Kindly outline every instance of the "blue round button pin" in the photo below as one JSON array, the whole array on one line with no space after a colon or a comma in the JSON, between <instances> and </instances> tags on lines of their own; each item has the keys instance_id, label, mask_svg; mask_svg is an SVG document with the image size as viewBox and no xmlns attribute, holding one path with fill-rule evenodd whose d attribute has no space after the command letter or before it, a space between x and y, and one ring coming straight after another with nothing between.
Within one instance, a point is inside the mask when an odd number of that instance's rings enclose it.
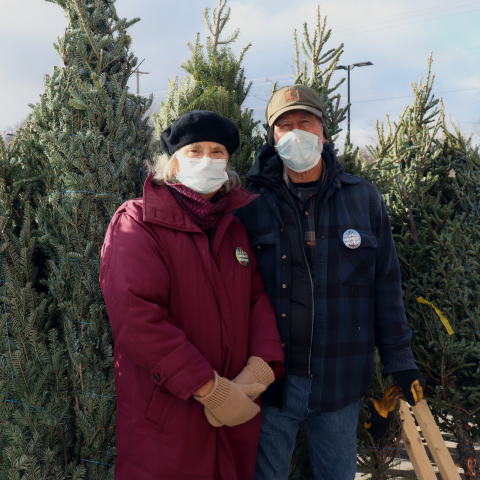
<instances>
[{"instance_id":1,"label":"blue round button pin","mask_svg":"<svg viewBox=\"0 0 480 480\"><path fill-rule=\"evenodd\" d=\"M351 249L355 249L359 247L361 244L361 237L359 233L355 230L353 229L349 229L344 232L343 237L343 241L345 246Z\"/></svg>"}]
</instances>

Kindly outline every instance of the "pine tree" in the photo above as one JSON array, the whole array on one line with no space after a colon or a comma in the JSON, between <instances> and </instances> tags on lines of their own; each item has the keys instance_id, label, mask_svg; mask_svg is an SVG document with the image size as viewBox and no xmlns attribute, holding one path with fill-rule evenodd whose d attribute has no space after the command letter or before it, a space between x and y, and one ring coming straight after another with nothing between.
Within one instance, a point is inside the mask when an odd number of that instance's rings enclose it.
<instances>
[{"instance_id":1,"label":"pine tree","mask_svg":"<svg viewBox=\"0 0 480 480\"><path fill-rule=\"evenodd\" d=\"M365 176L372 181L377 182L387 204L402 272L406 313L413 332L412 347L419 370L427 381L426 395L431 409L442 430L454 434L457 439L460 459L467 478L480 478L477 458L472 444L480 436L480 374L478 368L480 353L478 342L480 327L478 316L480 301L477 273L478 261L479 202L480 158L478 150L472 147L470 139L464 137L458 129L450 130L447 126L442 106L432 93L434 77L431 73L431 57L426 80L413 85L414 99L412 106L405 109L398 121L392 126L387 118L388 133L385 133L383 124L377 124L378 144L368 149L376 161Z\"/></svg>"},{"instance_id":2,"label":"pine tree","mask_svg":"<svg viewBox=\"0 0 480 480\"><path fill-rule=\"evenodd\" d=\"M0 427L0 479L63 478L112 479L115 459L115 397L113 361L113 340L98 281L101 248L107 227L115 211L124 201L141 195L144 178L143 161L149 159L152 130L144 116L152 101L128 93L127 82L137 64L137 59L130 51L131 40L126 29L138 21L118 18L113 1L51 0L64 10L70 24L55 46L64 64L45 77L45 89L17 140L24 165L11 186L5 171L17 162L6 149L1 150L3 169L2 187L10 196L18 181L22 186L21 199L15 198L23 207L20 224L12 202L2 204L4 211L2 246L3 255L5 327L2 331L0 381L4 405ZM24 201L32 198L32 208Z\"/></svg>"},{"instance_id":3,"label":"pine tree","mask_svg":"<svg viewBox=\"0 0 480 480\"><path fill-rule=\"evenodd\" d=\"M22 151L18 135L7 149L0 138L0 165L1 169L0 186L0 229L1 233L0 244L2 287L2 322L0 346L0 397L3 405L0 411L0 479L39 478L65 478L62 472L71 474L71 478L81 478L82 468L65 462L64 449L60 447L63 441L69 441L73 431L69 422L65 377L67 370L63 347L58 339L58 331L50 330L54 308L53 302L41 290L38 264L43 262L37 246L39 234L34 225L30 203L33 189L23 181L28 169L28 163L22 162L19 155Z\"/></svg>"},{"instance_id":4,"label":"pine tree","mask_svg":"<svg viewBox=\"0 0 480 480\"><path fill-rule=\"evenodd\" d=\"M384 437L377 441L372 438L365 427L365 422L368 421L370 413L367 406L368 399L373 398L380 400L388 389L393 383L391 376L384 378L382 374L383 366L379 357L378 352L376 352L374 374L371 387L368 393L363 399L359 419L357 431L357 440L358 466L365 474L369 474L371 480L385 480L400 477L394 473L391 473L391 469L399 465L400 452L399 447L402 437L401 423L398 408L393 412L392 419L390 424Z\"/></svg>"},{"instance_id":5,"label":"pine tree","mask_svg":"<svg viewBox=\"0 0 480 480\"><path fill-rule=\"evenodd\" d=\"M403 212L403 222L395 224L398 233L397 245L405 287L404 294L407 315L413 331L412 346L419 366L428 383L427 393L431 396L430 403L442 430L453 433L457 439L461 462L467 478L480 478L473 442L479 436L480 404L480 348L478 344L480 325L478 317L480 302L477 273L479 252L477 239L480 226L478 203L480 199L480 157L458 130L452 133L447 128L443 112L439 113L432 130L439 129L443 138L428 138L421 116L414 114L425 108L431 94L431 86L424 88L419 85L414 106L408 117L409 142L402 145L404 159L399 170L400 188L397 184L394 206L398 216Z\"/></svg>"},{"instance_id":6,"label":"pine tree","mask_svg":"<svg viewBox=\"0 0 480 480\"><path fill-rule=\"evenodd\" d=\"M300 55L298 44L297 32L294 28L294 50L295 54L294 61L295 71L294 84L302 83L317 91L321 99L327 115L330 136L329 141L334 145L335 141L342 129L340 125L345 119L348 106L340 107L341 95L335 92L346 79L341 79L335 84L331 86L332 76L343 52L344 43L335 48L330 48L324 52L327 43L331 36L332 29L326 30L327 22L327 17L322 18L320 12L320 5L317 9L317 22L312 38L309 33L307 23L303 25L303 40L300 46L306 59L300 65Z\"/></svg>"},{"instance_id":7,"label":"pine tree","mask_svg":"<svg viewBox=\"0 0 480 480\"><path fill-rule=\"evenodd\" d=\"M232 121L238 127L240 134L240 147L232 156L229 162L244 182L247 172L252 164L256 153L263 143L257 127L260 122L253 119L253 110L242 106L250 93L252 82L247 82L242 64L244 56L251 44L244 47L237 58L230 45L236 41L240 33L238 29L228 38L224 40L220 37L231 17L231 11L227 4L228 0L219 0L219 7L212 10L212 20L209 19L209 8L204 9L203 16L205 23L211 34L206 39L206 45L201 45L198 32L194 45L188 44L192 57L183 63L182 68L191 76L185 76L180 85L177 77L171 82L165 101L161 102L159 114L154 116L157 139L171 122L186 112L199 109L212 111Z\"/></svg>"}]
</instances>

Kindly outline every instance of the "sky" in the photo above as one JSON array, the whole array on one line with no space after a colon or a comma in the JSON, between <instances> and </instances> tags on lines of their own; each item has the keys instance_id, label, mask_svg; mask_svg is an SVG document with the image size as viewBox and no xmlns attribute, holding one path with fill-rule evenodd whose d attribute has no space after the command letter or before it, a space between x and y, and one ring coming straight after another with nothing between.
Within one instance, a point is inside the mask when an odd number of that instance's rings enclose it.
<instances>
[{"instance_id":1,"label":"sky","mask_svg":"<svg viewBox=\"0 0 480 480\"><path fill-rule=\"evenodd\" d=\"M444 100L446 114L468 134L479 130L480 106L480 1L410 0L325 0L321 5L321 15L327 17L327 26L333 30L327 48L335 48L344 42L344 49L339 64L344 65L367 61L373 62L374 66L355 68L351 73L351 116L352 142L360 146L372 143L377 119L384 120L387 113L393 121L412 100L411 84L426 76L428 55L433 52L434 93ZM3 57L0 73L0 131L23 120L30 111L28 104L36 102L43 89L43 78L60 61L52 44L68 25L60 6L41 0L1 0L0 41ZM262 120L272 82L279 79L281 87L293 82L293 28L298 30L300 38L304 21L312 33L315 27L317 2L309 0L295 2L284 0L230 0L232 15L226 34L237 28L241 31L239 40L232 47L238 53L248 42L253 44L243 60L247 79L253 80L253 88L244 105L255 109L255 117ZM187 43L194 42L197 30L203 41L208 34L201 13L204 8L218 6L218 0L117 0L116 5L118 16L129 18L140 17L141 21L129 29L133 40L132 50L143 63L140 70L151 72L140 77L140 94L156 93L155 109L168 89L169 80L185 74L179 65L190 56ZM346 103L347 88L345 81L339 90ZM340 80L345 73L338 71L335 78ZM129 85L135 91L135 81L133 77Z\"/></svg>"}]
</instances>

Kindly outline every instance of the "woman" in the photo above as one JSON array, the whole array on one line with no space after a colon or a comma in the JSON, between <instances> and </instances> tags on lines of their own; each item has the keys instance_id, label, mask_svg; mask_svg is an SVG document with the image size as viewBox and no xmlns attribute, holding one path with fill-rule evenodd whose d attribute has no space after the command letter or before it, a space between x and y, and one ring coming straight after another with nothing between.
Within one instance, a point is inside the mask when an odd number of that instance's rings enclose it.
<instances>
[{"instance_id":1,"label":"woman","mask_svg":"<svg viewBox=\"0 0 480 480\"><path fill-rule=\"evenodd\" d=\"M259 394L283 372L283 352L271 303L265 289L246 233L240 221L228 213L249 203L256 197L238 186L238 176L228 168L228 160L239 145L239 133L234 124L211 111L194 111L181 116L164 131L161 137L162 150L170 155L163 172L149 176L145 182L143 198L129 201L120 207L111 221L103 247L100 280L115 340L115 366L117 401L117 455L115 480L247 480L253 478L261 422Z\"/></svg>"}]
</instances>

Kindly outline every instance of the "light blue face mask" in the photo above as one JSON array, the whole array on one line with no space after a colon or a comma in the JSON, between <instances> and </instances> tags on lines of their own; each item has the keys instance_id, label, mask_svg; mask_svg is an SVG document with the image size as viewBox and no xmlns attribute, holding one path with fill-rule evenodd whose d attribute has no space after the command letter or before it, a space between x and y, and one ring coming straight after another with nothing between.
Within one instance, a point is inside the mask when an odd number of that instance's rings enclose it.
<instances>
[{"instance_id":1,"label":"light blue face mask","mask_svg":"<svg viewBox=\"0 0 480 480\"><path fill-rule=\"evenodd\" d=\"M294 129L286 134L280 139L275 147L284 163L288 168L297 173L303 173L315 167L319 162L321 158L321 153L323 149L323 143L320 143L321 147L319 147L319 136L299 129Z\"/></svg>"},{"instance_id":2,"label":"light blue face mask","mask_svg":"<svg viewBox=\"0 0 480 480\"><path fill-rule=\"evenodd\" d=\"M227 159L213 159L208 157L198 158L190 158L177 155L179 166L179 171L176 177L177 180L198 193L206 194L215 192L221 188L224 183L228 180L228 175L226 171Z\"/></svg>"}]
</instances>

